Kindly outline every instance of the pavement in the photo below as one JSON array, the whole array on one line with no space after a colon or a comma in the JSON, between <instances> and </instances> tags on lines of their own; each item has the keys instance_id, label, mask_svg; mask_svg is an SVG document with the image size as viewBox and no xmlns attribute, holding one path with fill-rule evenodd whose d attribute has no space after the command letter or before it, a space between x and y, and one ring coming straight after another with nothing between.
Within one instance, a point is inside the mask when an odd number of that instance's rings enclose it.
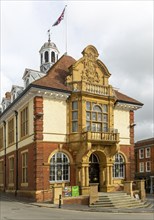
<instances>
[{"instance_id":1,"label":"pavement","mask_svg":"<svg viewBox=\"0 0 154 220\"><path fill-rule=\"evenodd\" d=\"M88 205L70 204L62 204L60 208L59 205L53 204L49 202L32 202L28 200L21 198L15 197L11 195L6 195L5 193L1 193L1 200L7 200L16 201L40 207L53 208L59 209L72 210L88 212L101 212L118 213L154 213L154 194L147 194L146 199L147 202L151 204L151 206L144 208L118 208L110 207L112 208L106 207L108 208L98 207L89 207Z\"/></svg>"}]
</instances>

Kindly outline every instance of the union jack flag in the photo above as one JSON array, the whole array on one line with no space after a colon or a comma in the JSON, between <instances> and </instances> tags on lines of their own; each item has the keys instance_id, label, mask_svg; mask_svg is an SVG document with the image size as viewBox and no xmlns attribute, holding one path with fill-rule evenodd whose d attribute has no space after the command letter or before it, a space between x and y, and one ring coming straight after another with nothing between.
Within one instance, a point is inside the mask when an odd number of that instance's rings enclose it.
<instances>
[{"instance_id":1,"label":"union jack flag","mask_svg":"<svg viewBox=\"0 0 154 220\"><path fill-rule=\"evenodd\" d=\"M62 12L60 16L52 26L56 26L57 25L64 19L64 15L66 7L66 5Z\"/></svg>"}]
</instances>

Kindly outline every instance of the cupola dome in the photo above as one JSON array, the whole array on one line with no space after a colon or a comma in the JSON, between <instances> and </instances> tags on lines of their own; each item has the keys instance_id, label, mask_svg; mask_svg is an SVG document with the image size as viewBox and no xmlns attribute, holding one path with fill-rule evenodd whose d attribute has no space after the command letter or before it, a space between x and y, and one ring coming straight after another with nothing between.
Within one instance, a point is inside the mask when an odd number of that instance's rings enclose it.
<instances>
[{"instance_id":1,"label":"cupola dome","mask_svg":"<svg viewBox=\"0 0 154 220\"><path fill-rule=\"evenodd\" d=\"M58 58L59 51L58 50L56 44L50 41L50 33L49 36L48 42L45 42L41 48L39 52L40 54L40 71L46 73L55 62L57 62Z\"/></svg>"}]
</instances>

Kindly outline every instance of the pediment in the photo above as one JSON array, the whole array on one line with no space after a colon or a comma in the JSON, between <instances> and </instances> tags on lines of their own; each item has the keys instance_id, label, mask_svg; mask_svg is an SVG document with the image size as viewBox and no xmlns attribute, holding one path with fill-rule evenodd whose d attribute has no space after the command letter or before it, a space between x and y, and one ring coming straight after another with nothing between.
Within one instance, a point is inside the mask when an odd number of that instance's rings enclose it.
<instances>
[{"instance_id":1,"label":"pediment","mask_svg":"<svg viewBox=\"0 0 154 220\"><path fill-rule=\"evenodd\" d=\"M83 81L89 83L97 84L101 85L107 84L107 80L104 80L105 77L106 79L110 77L110 74L107 68L106 67L98 58L99 55L97 50L94 46L90 45L89 45L82 51L83 57L78 60L71 68L70 70L71 74L67 77L67 83L70 83L74 81L78 81L76 82Z\"/></svg>"}]
</instances>

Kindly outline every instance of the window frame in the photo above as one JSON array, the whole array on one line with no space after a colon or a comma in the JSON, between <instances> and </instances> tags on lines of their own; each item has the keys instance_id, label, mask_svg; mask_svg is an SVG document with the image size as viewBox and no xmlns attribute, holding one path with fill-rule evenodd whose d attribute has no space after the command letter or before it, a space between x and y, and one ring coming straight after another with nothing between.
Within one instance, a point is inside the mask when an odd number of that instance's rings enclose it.
<instances>
[{"instance_id":1,"label":"window frame","mask_svg":"<svg viewBox=\"0 0 154 220\"><path fill-rule=\"evenodd\" d=\"M65 182L70 182L70 162L69 158L65 153L61 152L58 152L56 153L51 157L50 162L50 168L49 179L50 183L51 183L60 182L58 183ZM60 160L58 163L58 159L62 158L60 159L62 159L61 163ZM66 161L64 161L64 158L68 160ZM58 171L59 173L59 180L58 177ZM61 157L57 157L60 155L61 155ZM61 170L59 169L60 167L61 169ZM68 176L68 178L65 177ZM60 177L61 174L61 179Z\"/></svg>"},{"instance_id":2,"label":"window frame","mask_svg":"<svg viewBox=\"0 0 154 220\"><path fill-rule=\"evenodd\" d=\"M44 59L45 63L48 63L49 61L49 51L45 51L44 54Z\"/></svg>"},{"instance_id":3,"label":"window frame","mask_svg":"<svg viewBox=\"0 0 154 220\"><path fill-rule=\"evenodd\" d=\"M55 63L55 52L53 50L51 53L51 62Z\"/></svg>"},{"instance_id":4,"label":"window frame","mask_svg":"<svg viewBox=\"0 0 154 220\"><path fill-rule=\"evenodd\" d=\"M22 161L22 183L28 183L28 151L24 152L21 153L22 159L21 157Z\"/></svg>"},{"instance_id":5,"label":"window frame","mask_svg":"<svg viewBox=\"0 0 154 220\"><path fill-rule=\"evenodd\" d=\"M151 154L151 150L150 147L146 147L148 148L145 148L145 158L150 158ZM149 153L148 151L149 149Z\"/></svg>"},{"instance_id":6,"label":"window frame","mask_svg":"<svg viewBox=\"0 0 154 220\"><path fill-rule=\"evenodd\" d=\"M4 143L4 130L2 126L0 129L0 149L3 149L4 145L3 147Z\"/></svg>"},{"instance_id":7,"label":"window frame","mask_svg":"<svg viewBox=\"0 0 154 220\"><path fill-rule=\"evenodd\" d=\"M144 166L144 162L139 162L139 171L140 173L144 173L145 167Z\"/></svg>"},{"instance_id":8,"label":"window frame","mask_svg":"<svg viewBox=\"0 0 154 220\"><path fill-rule=\"evenodd\" d=\"M125 177L125 159L121 153L116 153L118 154L115 154L114 158L115 162L114 160L113 171L113 178L116 179L124 179ZM116 161L117 160L119 161Z\"/></svg>"},{"instance_id":9,"label":"window frame","mask_svg":"<svg viewBox=\"0 0 154 220\"><path fill-rule=\"evenodd\" d=\"M109 119L108 114L108 105L106 104L102 104L86 101L86 129L87 131L96 132L108 132ZM103 119L106 118L105 120Z\"/></svg>"},{"instance_id":10,"label":"window frame","mask_svg":"<svg viewBox=\"0 0 154 220\"><path fill-rule=\"evenodd\" d=\"M9 184L15 183L14 182L14 156L10 156L9 159Z\"/></svg>"},{"instance_id":11,"label":"window frame","mask_svg":"<svg viewBox=\"0 0 154 220\"><path fill-rule=\"evenodd\" d=\"M146 161L146 165L145 163L146 167L146 172L151 172L151 161ZM148 164L149 164L149 165L148 166ZM148 170L148 168L149 168L149 169Z\"/></svg>"},{"instance_id":12,"label":"window frame","mask_svg":"<svg viewBox=\"0 0 154 220\"><path fill-rule=\"evenodd\" d=\"M29 127L29 117L28 106L26 106L20 113L20 134L21 138L23 138L28 135L29 130L28 125Z\"/></svg>"},{"instance_id":13,"label":"window frame","mask_svg":"<svg viewBox=\"0 0 154 220\"><path fill-rule=\"evenodd\" d=\"M71 117L72 122L71 125L72 123L72 128L71 129L72 133L74 133L78 132L78 101L72 101L72 113L71 115L72 119ZM76 115L76 117L73 116Z\"/></svg>"},{"instance_id":14,"label":"window frame","mask_svg":"<svg viewBox=\"0 0 154 220\"><path fill-rule=\"evenodd\" d=\"M140 149L139 150L139 159L144 159L144 149L142 148Z\"/></svg>"},{"instance_id":15,"label":"window frame","mask_svg":"<svg viewBox=\"0 0 154 220\"><path fill-rule=\"evenodd\" d=\"M14 143L14 118L11 118L8 122L8 145L10 145Z\"/></svg>"}]
</instances>

